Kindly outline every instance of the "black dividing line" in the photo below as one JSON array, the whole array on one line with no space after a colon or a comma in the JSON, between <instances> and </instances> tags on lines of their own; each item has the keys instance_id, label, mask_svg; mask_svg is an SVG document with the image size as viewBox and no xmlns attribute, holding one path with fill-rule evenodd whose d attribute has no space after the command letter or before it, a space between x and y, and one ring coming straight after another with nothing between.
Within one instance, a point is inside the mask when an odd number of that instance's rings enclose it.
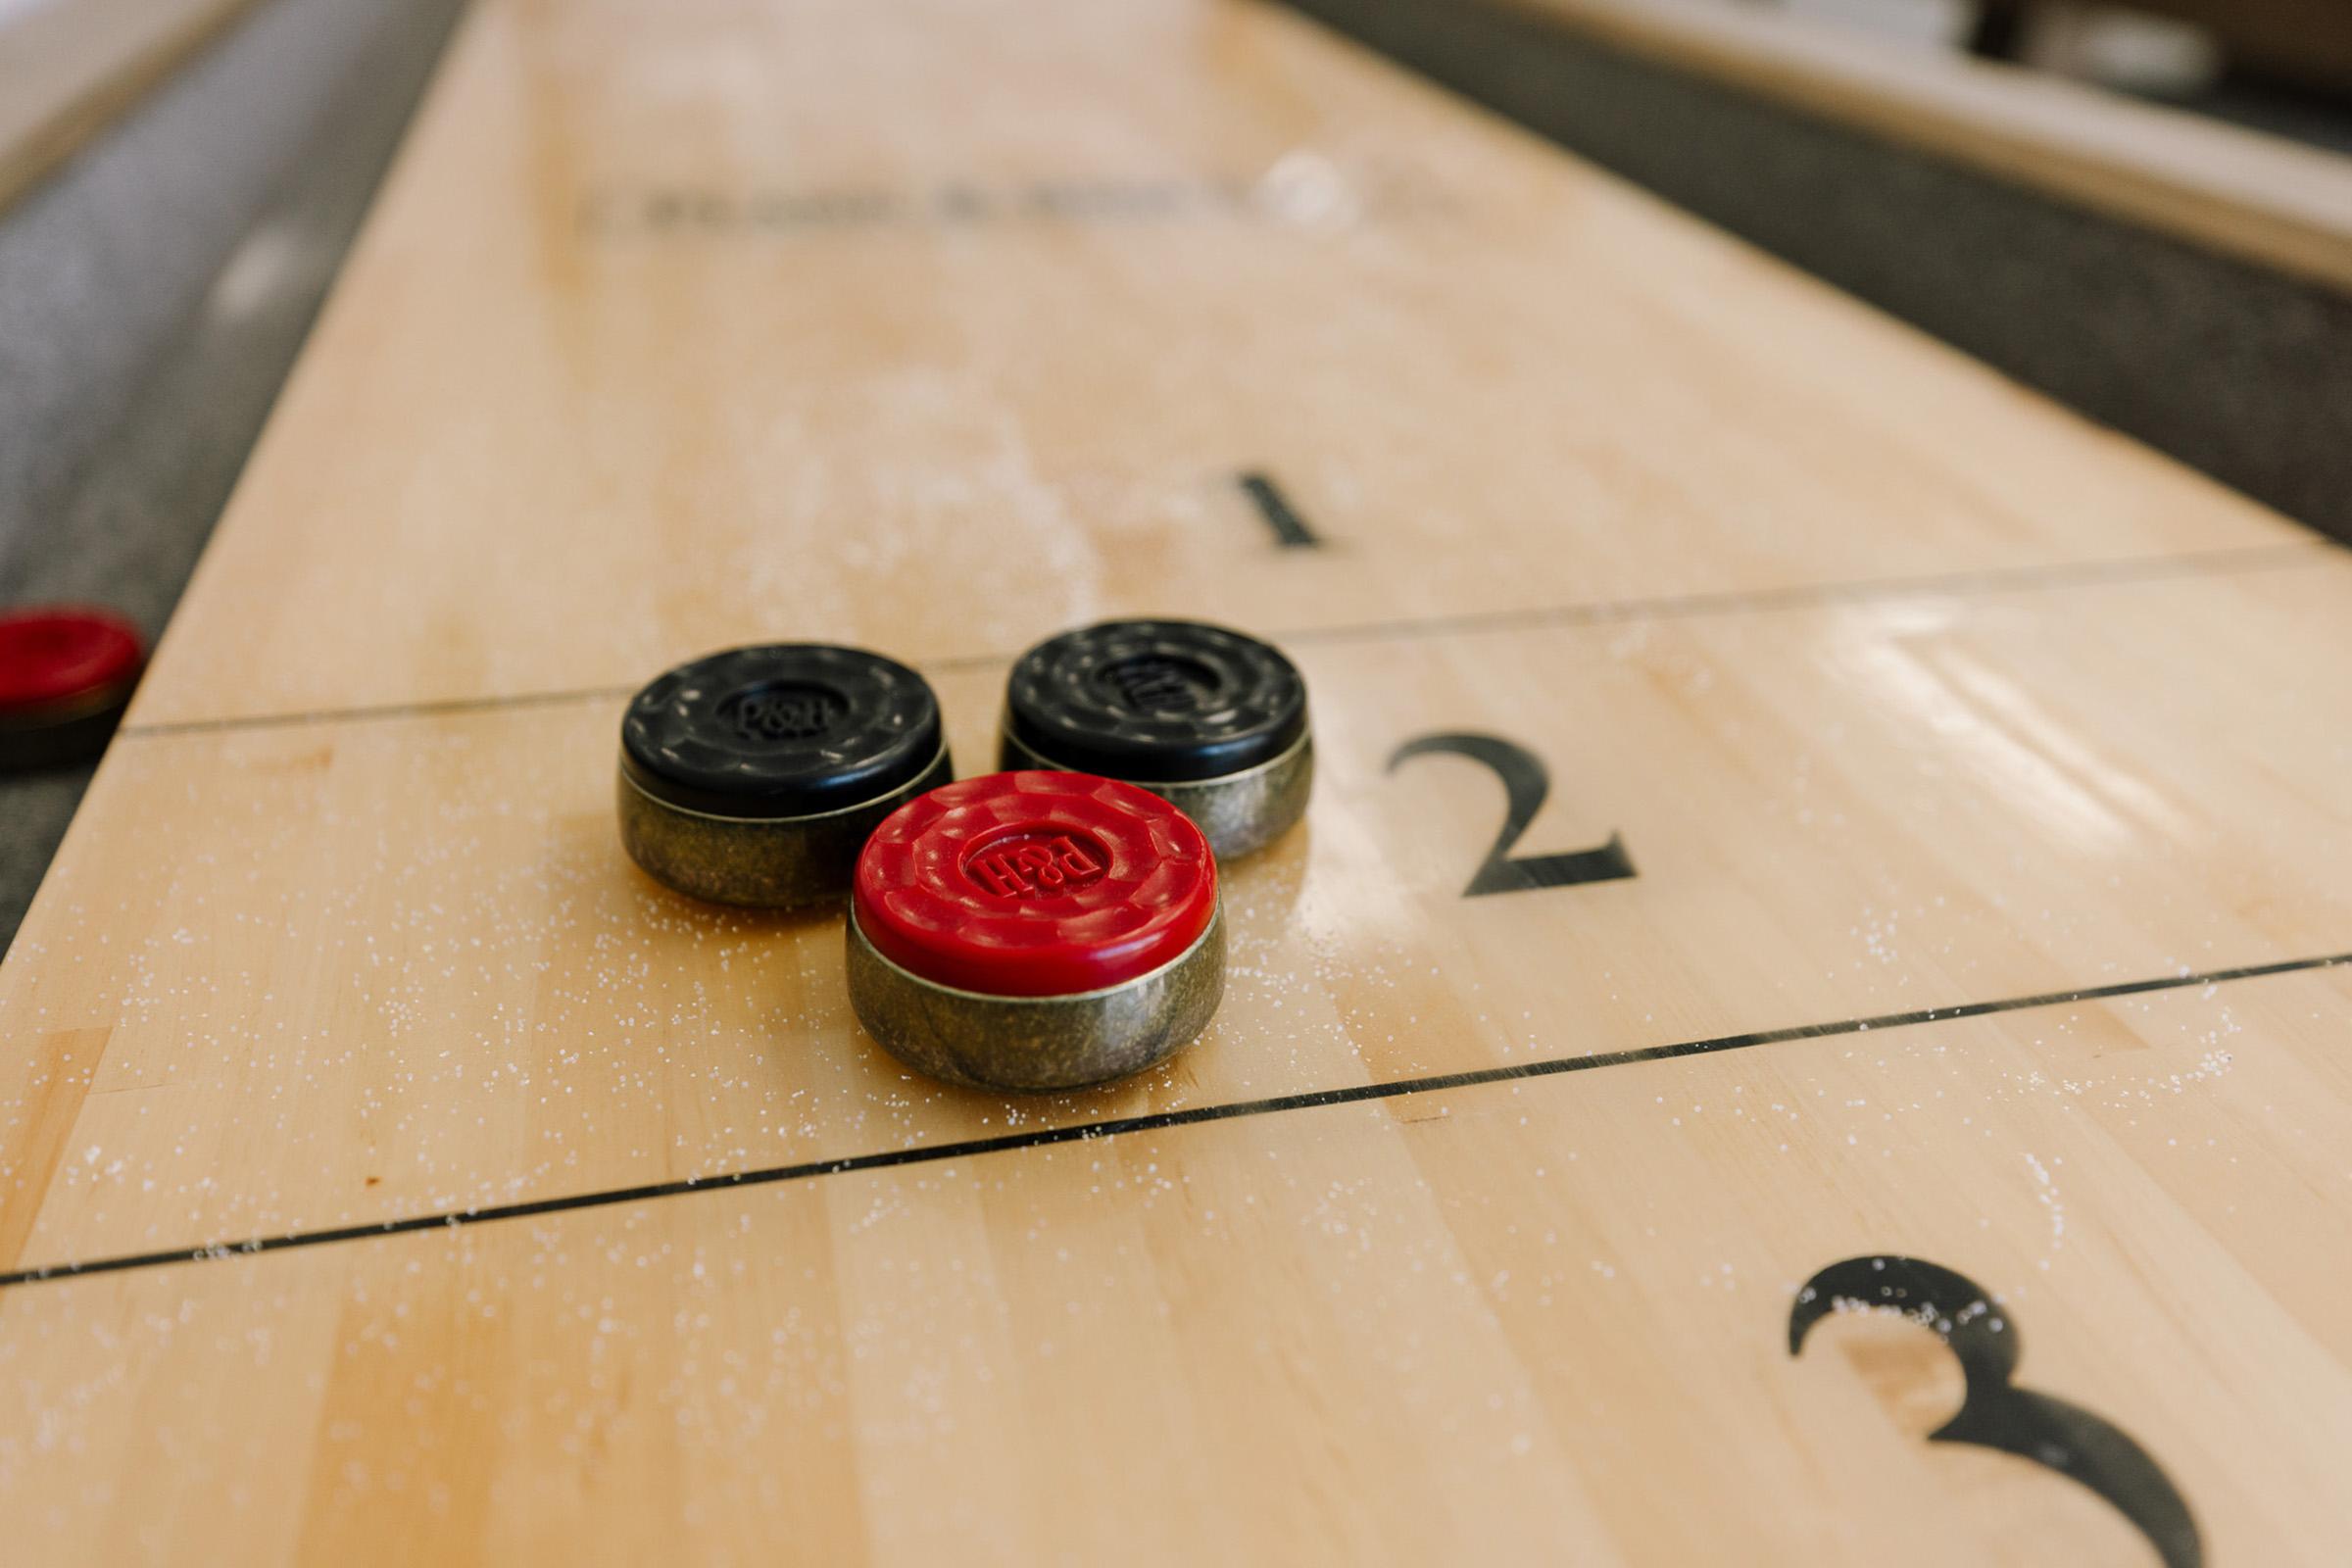
<instances>
[{"instance_id":1,"label":"black dividing line","mask_svg":"<svg viewBox=\"0 0 2352 1568\"><path fill-rule=\"evenodd\" d=\"M362 720L417 718L471 714L597 701L612 701L632 696L635 686L602 686L469 698L292 711L277 713L127 724L118 728L117 738L142 738L292 727Z\"/></svg>"},{"instance_id":2,"label":"black dividing line","mask_svg":"<svg viewBox=\"0 0 2352 1568\"><path fill-rule=\"evenodd\" d=\"M2315 540L2113 561L1689 594L1257 632L1278 643L1340 643L1483 634L1648 619L1689 618L1748 611L1768 612L1819 605L1934 594L1986 594L2055 590L2078 586L2172 580L2276 568L2324 558L2340 548L2331 540ZM376 705L269 714L125 724L117 730L117 739L144 739L218 732L467 714L626 698L635 687L600 686L419 703ZM1010 665L1016 654L978 653L922 661L920 667L934 674Z\"/></svg>"},{"instance_id":3,"label":"black dividing line","mask_svg":"<svg viewBox=\"0 0 2352 1568\"><path fill-rule=\"evenodd\" d=\"M1281 548L1319 548L1323 542L1291 506L1268 474L1252 471L1239 475L1239 485L1251 498Z\"/></svg>"},{"instance_id":4,"label":"black dividing line","mask_svg":"<svg viewBox=\"0 0 2352 1568\"><path fill-rule=\"evenodd\" d=\"M1 1288L612 1206L688 1195L960 1159L1307 1109L1346 1105L1783 1044L2228 983L2352 964L2352 952L2110 984L2103 986L1796 1026L1665 1045L1332 1089L1061 1126L1050 1129L706 1176L321 1230L285 1233L195 1247L47 1265L0 1274Z\"/></svg>"},{"instance_id":5,"label":"black dividing line","mask_svg":"<svg viewBox=\"0 0 2352 1568\"><path fill-rule=\"evenodd\" d=\"M1989 595L2177 580L2266 570L2325 560L2338 552L2332 541L2315 539L2271 545L2234 547L2177 555L1789 585L1759 589L1739 589L1421 618L1408 622L1367 622L1308 628L1269 635L1288 643L1367 641L1396 638L1489 634L1639 620L1695 618L1740 612L1768 612L1928 595Z\"/></svg>"}]
</instances>

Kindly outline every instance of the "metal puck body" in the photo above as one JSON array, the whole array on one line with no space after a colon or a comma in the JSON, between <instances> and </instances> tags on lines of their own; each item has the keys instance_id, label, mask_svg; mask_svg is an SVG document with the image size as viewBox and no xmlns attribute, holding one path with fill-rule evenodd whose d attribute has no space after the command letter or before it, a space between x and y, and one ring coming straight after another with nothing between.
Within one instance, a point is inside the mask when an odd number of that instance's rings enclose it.
<instances>
[{"instance_id":1,"label":"metal puck body","mask_svg":"<svg viewBox=\"0 0 2352 1568\"><path fill-rule=\"evenodd\" d=\"M924 1073L966 1086L1026 1091L1069 1090L1126 1075L1166 1059L1205 1028L1223 995L1225 946L1214 856L1199 829L1165 801L1121 782L1066 771L999 773L945 786L908 803L874 831L858 861L847 939L849 995L861 1024L892 1054Z\"/></svg>"},{"instance_id":2,"label":"metal puck body","mask_svg":"<svg viewBox=\"0 0 2352 1568\"><path fill-rule=\"evenodd\" d=\"M846 898L859 850L873 827L904 804L953 777L936 697L916 672L876 653L825 645L752 646L710 656L666 672L636 695L623 717L616 805L623 846L641 868L679 893L720 904L796 909Z\"/></svg>"},{"instance_id":3,"label":"metal puck body","mask_svg":"<svg viewBox=\"0 0 2352 1568\"><path fill-rule=\"evenodd\" d=\"M1198 824L1220 858L1237 858L1272 843L1302 817L1312 789L1313 752L1304 682L1294 664L1273 646L1223 627L1193 621L1133 619L1107 622L1055 636L1021 657L1009 676L999 762L1006 768L1067 768L1130 782L1174 804Z\"/></svg>"},{"instance_id":4,"label":"metal puck body","mask_svg":"<svg viewBox=\"0 0 2352 1568\"><path fill-rule=\"evenodd\" d=\"M127 706L145 662L137 629L110 612L82 607L50 607L0 614L0 770L12 771L82 761L101 753Z\"/></svg>"},{"instance_id":5,"label":"metal puck body","mask_svg":"<svg viewBox=\"0 0 2352 1568\"><path fill-rule=\"evenodd\" d=\"M1177 807L1197 824L1221 861L1236 859L1260 850L1283 835L1303 816L1311 790L1315 760L1310 736L1301 735L1291 750L1269 762L1223 777L1184 782L1127 780ZM1054 769L1063 765L1042 756L1008 731L1001 739L1000 766L1005 769Z\"/></svg>"}]
</instances>

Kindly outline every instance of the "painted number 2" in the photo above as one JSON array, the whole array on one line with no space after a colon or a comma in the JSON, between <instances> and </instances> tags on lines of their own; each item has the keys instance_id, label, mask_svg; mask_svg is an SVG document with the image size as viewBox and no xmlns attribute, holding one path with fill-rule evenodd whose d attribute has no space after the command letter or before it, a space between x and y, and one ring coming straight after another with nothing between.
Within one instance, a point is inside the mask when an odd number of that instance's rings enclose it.
<instances>
[{"instance_id":1,"label":"painted number 2","mask_svg":"<svg viewBox=\"0 0 2352 1568\"><path fill-rule=\"evenodd\" d=\"M1462 894L1466 898L1630 878L1638 874L1620 837L1613 833L1604 846L1584 851L1511 858L1508 854L1544 806L1549 791L1548 772L1541 759L1515 743L1494 736L1473 733L1442 733L1419 737L1399 747L1388 761L1390 773L1410 759L1431 754L1454 755L1476 761L1495 774L1505 789L1506 810L1502 828Z\"/></svg>"}]
</instances>

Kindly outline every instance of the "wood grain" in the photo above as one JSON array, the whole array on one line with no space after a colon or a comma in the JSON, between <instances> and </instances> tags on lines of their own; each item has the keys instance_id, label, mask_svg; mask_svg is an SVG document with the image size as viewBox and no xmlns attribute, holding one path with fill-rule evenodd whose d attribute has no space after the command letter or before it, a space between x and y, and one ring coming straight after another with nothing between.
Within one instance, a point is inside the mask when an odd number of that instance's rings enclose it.
<instances>
[{"instance_id":1,"label":"wood grain","mask_svg":"<svg viewBox=\"0 0 2352 1568\"><path fill-rule=\"evenodd\" d=\"M89 814L112 829L62 860L0 986L0 1026L21 1050L0 1146L10 1166L63 1165L0 1201L1 1269L518 1202L1102 1119L2352 951L2352 856L2335 797L2311 798L2272 769L2306 731L2352 734L2352 698L2304 677L2336 658L2352 564L2313 547L2241 574L1975 597L1909 595L1831 607L1468 634L1374 634L1295 643L1316 704L1319 790L1308 827L1229 874L1233 983L1209 1037L1164 1069L1096 1093L1015 1102L926 1085L866 1042L843 998L840 919L745 916L667 894L626 860L612 819L619 701L125 740L98 784ZM1386 766L1403 741L1451 729L1502 735L1545 761L1552 795L1516 854L1582 849L1621 833L1641 874L1628 882L1467 900L1459 895L1503 818L1499 781L1458 758ZM1005 669L992 664L937 677L964 770L987 767ZM2236 630L2150 649L2134 630L2203 616ZM2205 683L2217 658L2263 691Z\"/></svg>"},{"instance_id":2,"label":"wood grain","mask_svg":"<svg viewBox=\"0 0 2352 1568\"><path fill-rule=\"evenodd\" d=\"M674 7L662 48L606 52L630 11L491 5L476 14L347 274L197 577L133 719L160 722L633 684L687 652L777 635L879 642L915 661L1009 655L1066 625L1121 612L1202 612L1266 631L2230 548L2291 536L2275 516L2016 390L2015 385L1582 167L1283 18L1157 6L1000 41L978 16L942 19L918 47L894 23L831 7ZM1330 547L1277 554L1238 476L1268 471ZM707 72L724 90L680 94L678 72ZM958 191L992 217L941 217Z\"/></svg>"},{"instance_id":3,"label":"wood grain","mask_svg":"<svg viewBox=\"0 0 2352 1568\"><path fill-rule=\"evenodd\" d=\"M2154 1562L2131 1529L2087 1492L2004 1456L1918 1441L1956 1400L1948 1365L1925 1329L1870 1320L1828 1324L1795 1359L1782 1337L1793 1287L1826 1260L1895 1246L1954 1261L1998 1290L2024 1343L2021 1375L2139 1433L2196 1504L2216 1561L2333 1563L2345 1548L2333 1460L2352 1440L2342 1284L2345 979L2302 976L2145 1001L1935 1025L1883 1037L1263 1119L13 1291L0 1303L0 1376L46 1420L4 1436L13 1538L34 1561L566 1562L983 1559L1510 1561Z\"/></svg>"},{"instance_id":4,"label":"wood grain","mask_svg":"<svg viewBox=\"0 0 2352 1568\"><path fill-rule=\"evenodd\" d=\"M1936 1259L1992 1292L2023 1348L2017 1380L2129 1433L2188 1503L2212 1563L2340 1563L2351 1545L2334 1459L2352 1447L2347 1020L2352 1018L2350 564L2329 546L1265 7L1191 0L1039 8L491 0L478 7L0 980L0 1528L31 1563L1014 1561L2156 1562L2123 1512L2041 1463L1926 1439L1964 1396L1936 1334L1887 1314L1841 1314L1789 1353L1795 1293L1826 1264L1889 1252ZM1073 617L1151 608L1281 633L1311 685L1321 773L1305 827L1228 875L1232 992L1210 1033L1160 1072L1083 1096L1010 1102L910 1079L858 1032L841 993L841 922L704 909L645 880L618 850L610 798L620 701L668 662L745 636L859 637L927 668L967 772L989 755L1006 656ZM1623 838L1635 878L1464 899L1504 808L1490 771L1397 747L1447 730L1503 736L1542 760L1551 790L1515 855ZM1282 548L1235 479L1269 472L1326 544Z\"/></svg>"}]
</instances>

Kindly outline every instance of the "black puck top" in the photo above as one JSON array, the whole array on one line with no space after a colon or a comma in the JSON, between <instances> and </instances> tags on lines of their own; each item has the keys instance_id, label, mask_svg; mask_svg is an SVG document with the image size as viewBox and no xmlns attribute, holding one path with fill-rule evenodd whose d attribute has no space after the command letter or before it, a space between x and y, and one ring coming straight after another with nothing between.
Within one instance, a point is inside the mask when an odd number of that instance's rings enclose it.
<instances>
[{"instance_id":1,"label":"black puck top","mask_svg":"<svg viewBox=\"0 0 2352 1568\"><path fill-rule=\"evenodd\" d=\"M1275 647L1231 630L1200 622L1133 619L1107 622L1055 636L1020 658L1009 677L1006 722L1010 736L1056 766L1143 783L1177 783L1220 777L1273 760L1291 749L1307 730L1306 692L1297 668Z\"/></svg>"},{"instance_id":2,"label":"black puck top","mask_svg":"<svg viewBox=\"0 0 2352 1568\"><path fill-rule=\"evenodd\" d=\"M935 695L919 674L892 660L861 650L820 645L768 645L730 650L678 666L648 685L632 700L622 722L622 770L646 795L671 806L724 816L773 818L812 815L865 803L914 781L938 758L944 733Z\"/></svg>"}]
</instances>

